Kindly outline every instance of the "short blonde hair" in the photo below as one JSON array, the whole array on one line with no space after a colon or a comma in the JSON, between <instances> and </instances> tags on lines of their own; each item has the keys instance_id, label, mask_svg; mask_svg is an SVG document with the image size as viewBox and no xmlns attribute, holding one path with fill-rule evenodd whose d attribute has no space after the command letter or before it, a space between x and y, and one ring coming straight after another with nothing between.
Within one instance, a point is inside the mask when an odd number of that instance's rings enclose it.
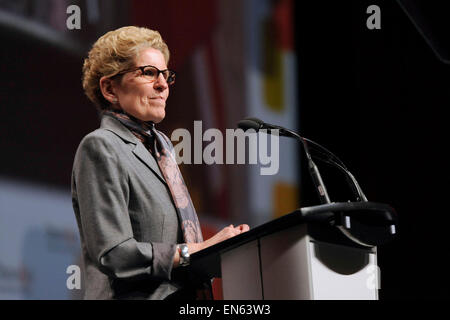
<instances>
[{"instance_id":1,"label":"short blonde hair","mask_svg":"<svg viewBox=\"0 0 450 320\"><path fill-rule=\"evenodd\" d=\"M137 57L140 51L145 48L153 48L161 51L165 59L167 66L170 58L170 53L167 45L162 38L160 32L141 27L131 26L126 26L109 32L100 37L94 44L83 64L83 70L82 83L85 93L98 109L103 110L110 108L110 103L104 98L100 88L100 79L104 76L111 77L124 70L134 67L134 61Z\"/></svg>"}]
</instances>

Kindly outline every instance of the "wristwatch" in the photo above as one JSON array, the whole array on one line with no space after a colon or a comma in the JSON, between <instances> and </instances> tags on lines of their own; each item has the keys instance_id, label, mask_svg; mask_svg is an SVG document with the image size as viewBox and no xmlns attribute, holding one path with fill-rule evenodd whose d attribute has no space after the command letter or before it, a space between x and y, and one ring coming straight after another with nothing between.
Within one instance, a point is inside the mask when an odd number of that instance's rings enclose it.
<instances>
[{"instance_id":1,"label":"wristwatch","mask_svg":"<svg viewBox=\"0 0 450 320\"><path fill-rule=\"evenodd\" d=\"M179 265L181 266L185 266L189 265L190 261L190 256L188 246L185 244L180 244L176 246L179 251L179 258L180 256Z\"/></svg>"}]
</instances>

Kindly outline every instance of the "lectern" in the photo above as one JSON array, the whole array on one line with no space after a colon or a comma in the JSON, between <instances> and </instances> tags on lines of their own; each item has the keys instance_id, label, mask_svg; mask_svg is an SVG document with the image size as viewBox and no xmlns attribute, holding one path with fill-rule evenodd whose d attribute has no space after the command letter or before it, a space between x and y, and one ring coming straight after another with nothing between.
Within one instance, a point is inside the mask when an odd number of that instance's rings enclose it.
<instances>
[{"instance_id":1,"label":"lectern","mask_svg":"<svg viewBox=\"0 0 450 320\"><path fill-rule=\"evenodd\" d=\"M303 299L324 300L333 299L373 300L378 299L379 273L377 262L377 247L392 240L396 236L397 215L393 208L385 204L370 202L333 203L302 208L253 229L240 235L193 254L191 258L191 271L201 278L222 277L224 299L274 300L281 299L289 300Z\"/></svg>"}]
</instances>

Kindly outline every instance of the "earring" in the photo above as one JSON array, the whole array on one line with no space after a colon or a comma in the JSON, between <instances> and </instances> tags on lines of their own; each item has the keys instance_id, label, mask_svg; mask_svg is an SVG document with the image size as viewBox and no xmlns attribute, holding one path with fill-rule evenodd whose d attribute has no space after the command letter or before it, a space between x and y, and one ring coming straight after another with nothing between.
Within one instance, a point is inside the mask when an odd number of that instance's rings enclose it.
<instances>
[{"instance_id":1,"label":"earring","mask_svg":"<svg viewBox=\"0 0 450 320\"><path fill-rule=\"evenodd\" d=\"M116 99L115 97L112 101L113 104L116 104L118 101L117 97Z\"/></svg>"}]
</instances>

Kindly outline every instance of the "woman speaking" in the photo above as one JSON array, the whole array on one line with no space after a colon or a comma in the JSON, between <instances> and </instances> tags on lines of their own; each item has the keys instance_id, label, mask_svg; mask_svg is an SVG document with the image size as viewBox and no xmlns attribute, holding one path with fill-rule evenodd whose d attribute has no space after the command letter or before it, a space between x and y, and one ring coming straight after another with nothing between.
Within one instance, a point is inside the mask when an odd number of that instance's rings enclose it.
<instances>
[{"instance_id":1,"label":"woman speaking","mask_svg":"<svg viewBox=\"0 0 450 320\"><path fill-rule=\"evenodd\" d=\"M85 299L195 299L210 291L210 283L199 284L183 267L189 263L189 255L248 230L248 225L228 226L204 242L195 209L174 157L171 141L154 127L165 118L165 108L170 86L175 83L175 72L168 69L169 57L168 47L157 31L136 27L124 27L105 34L96 41L84 62L82 83L85 93L102 114L100 127L83 138L76 152L72 174L72 202L80 233L84 271Z\"/></svg>"}]
</instances>

